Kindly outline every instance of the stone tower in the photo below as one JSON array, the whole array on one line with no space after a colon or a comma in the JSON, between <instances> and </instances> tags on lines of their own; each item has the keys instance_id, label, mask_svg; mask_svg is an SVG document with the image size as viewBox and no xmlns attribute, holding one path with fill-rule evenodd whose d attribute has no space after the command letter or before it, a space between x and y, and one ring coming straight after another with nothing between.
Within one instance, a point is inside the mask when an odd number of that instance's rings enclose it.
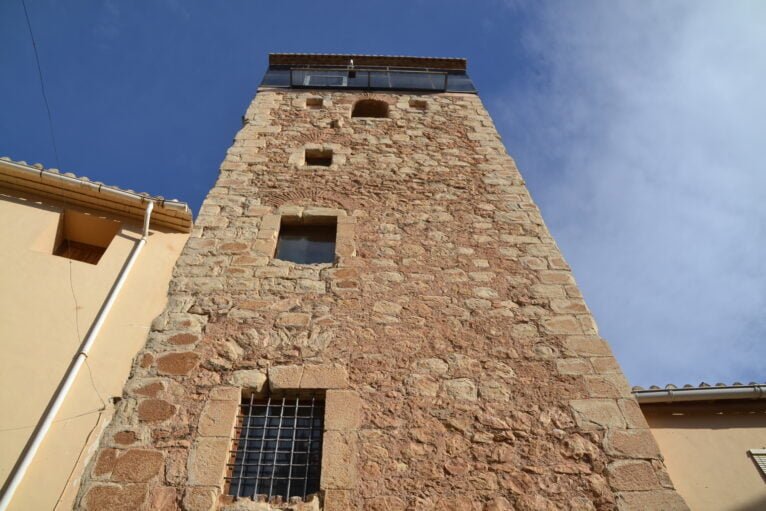
<instances>
[{"instance_id":1,"label":"stone tower","mask_svg":"<svg viewBox=\"0 0 766 511\"><path fill-rule=\"evenodd\" d=\"M150 509L200 511L218 509L371 510L376 511L423 510L686 509L670 482L650 431L606 342L600 336L573 278L466 73L466 60L377 56L273 54L268 71L199 214L194 232L175 268L167 309L154 323L144 350L138 355L120 403L83 478L77 506L82 509Z\"/></svg>"}]
</instances>

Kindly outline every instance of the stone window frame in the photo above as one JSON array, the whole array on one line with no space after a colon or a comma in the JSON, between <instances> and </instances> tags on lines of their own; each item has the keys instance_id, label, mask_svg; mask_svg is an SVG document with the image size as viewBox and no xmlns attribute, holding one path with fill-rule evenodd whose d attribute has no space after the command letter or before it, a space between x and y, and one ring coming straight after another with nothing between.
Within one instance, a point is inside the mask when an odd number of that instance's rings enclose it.
<instances>
[{"instance_id":1,"label":"stone window frame","mask_svg":"<svg viewBox=\"0 0 766 511\"><path fill-rule=\"evenodd\" d=\"M338 144L331 144L309 143L298 148L290 154L288 162L299 170L309 169L317 171L328 171L337 170L346 163L347 159L348 151ZM321 165L307 165L305 159L306 151L320 151L324 152L329 151L332 153L332 160L331 164L327 166Z\"/></svg>"},{"instance_id":2,"label":"stone window frame","mask_svg":"<svg viewBox=\"0 0 766 511\"><path fill-rule=\"evenodd\" d=\"M242 396L266 397L267 393L300 392L324 392L325 404L319 502L314 502L321 511L336 511L348 509L357 480L358 449L362 410L362 404L358 393L350 388L346 369L338 364L277 365L269 367L266 374L259 370L242 370L233 372L228 379L229 384L212 387L204 403L187 464L186 494L183 501L188 509L222 510L233 509L262 509L264 505L243 497L234 503L233 497L227 495L225 477L236 432L235 427ZM272 509L275 511L290 505L285 503Z\"/></svg>"},{"instance_id":3,"label":"stone window frame","mask_svg":"<svg viewBox=\"0 0 766 511\"><path fill-rule=\"evenodd\" d=\"M282 219L286 218L297 223L314 223L318 224L329 223L327 219L333 219L336 224L335 259L331 266L341 267L345 260L356 255L356 248L354 240L354 232L355 218L348 215L343 209L322 207L283 205L272 214L263 215L257 236L258 250L271 258L275 259L279 233L282 223Z\"/></svg>"}]
</instances>

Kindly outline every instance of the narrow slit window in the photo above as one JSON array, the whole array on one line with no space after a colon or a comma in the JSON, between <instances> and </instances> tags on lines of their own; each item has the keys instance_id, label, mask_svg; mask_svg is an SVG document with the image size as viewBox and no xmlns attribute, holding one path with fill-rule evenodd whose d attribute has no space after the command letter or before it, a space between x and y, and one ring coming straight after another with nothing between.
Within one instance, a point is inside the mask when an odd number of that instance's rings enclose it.
<instances>
[{"instance_id":1,"label":"narrow slit window","mask_svg":"<svg viewBox=\"0 0 766 511\"><path fill-rule=\"evenodd\" d=\"M355 103L352 112L352 117L369 118L388 118L389 109L388 104L384 101L368 99L360 100Z\"/></svg>"},{"instance_id":2,"label":"narrow slit window","mask_svg":"<svg viewBox=\"0 0 766 511\"><path fill-rule=\"evenodd\" d=\"M323 98L319 97L310 97L306 99L306 107L309 109L321 109L323 105Z\"/></svg>"},{"instance_id":3,"label":"narrow slit window","mask_svg":"<svg viewBox=\"0 0 766 511\"><path fill-rule=\"evenodd\" d=\"M279 231L276 256L277 259L302 264L335 263L335 248L337 232L337 218L333 217L322 219L324 223L295 223L283 218Z\"/></svg>"},{"instance_id":4,"label":"narrow slit window","mask_svg":"<svg viewBox=\"0 0 766 511\"><path fill-rule=\"evenodd\" d=\"M324 400L315 395L304 397L271 396L265 399L257 399L253 395L242 398L226 479L229 495L255 499L263 498L270 500L275 497L281 497L286 503L292 497L305 498L320 491L320 479L324 409Z\"/></svg>"},{"instance_id":5,"label":"narrow slit window","mask_svg":"<svg viewBox=\"0 0 766 511\"><path fill-rule=\"evenodd\" d=\"M333 156L332 150L310 149L305 150L305 164L311 166L329 166L332 164Z\"/></svg>"}]
</instances>

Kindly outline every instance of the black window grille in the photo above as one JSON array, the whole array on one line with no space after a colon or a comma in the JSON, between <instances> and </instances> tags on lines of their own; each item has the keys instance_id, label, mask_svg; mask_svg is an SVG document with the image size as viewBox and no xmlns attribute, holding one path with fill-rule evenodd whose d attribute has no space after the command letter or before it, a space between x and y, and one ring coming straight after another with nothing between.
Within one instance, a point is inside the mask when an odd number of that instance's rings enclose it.
<instances>
[{"instance_id":1,"label":"black window grille","mask_svg":"<svg viewBox=\"0 0 766 511\"><path fill-rule=\"evenodd\" d=\"M236 428L237 433L231 454L231 462L227 473L228 493L235 497L264 498L268 500L279 496L285 501L294 496L303 498L319 491L324 409L324 401L317 396L303 397L270 397L266 399L256 399L252 396L242 399Z\"/></svg>"}]
</instances>

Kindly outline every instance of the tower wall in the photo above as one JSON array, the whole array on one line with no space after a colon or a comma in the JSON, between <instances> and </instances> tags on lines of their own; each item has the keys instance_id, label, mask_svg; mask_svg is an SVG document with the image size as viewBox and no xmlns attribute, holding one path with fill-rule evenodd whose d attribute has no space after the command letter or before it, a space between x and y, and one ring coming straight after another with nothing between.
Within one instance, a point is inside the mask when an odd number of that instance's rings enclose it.
<instances>
[{"instance_id":1,"label":"tower wall","mask_svg":"<svg viewBox=\"0 0 766 511\"><path fill-rule=\"evenodd\" d=\"M246 505L222 500L221 451L228 449L229 417L242 387L315 387L329 389L323 467L324 509L405 510L685 509L667 475L651 433L606 342L600 337L571 273L477 95L376 93L370 96L389 103L389 119L350 119L351 105L366 93L262 88L253 101L199 215L192 236L176 266L167 311L155 321L145 348L137 357L121 403L84 477L78 505L83 509L138 508L195 510ZM338 215L337 265L304 266L272 258L280 215L328 215ZM331 167L303 166L304 148L333 149ZM322 97L322 108L306 108L306 97ZM296 509L316 509L317 502L295 505ZM424 100L427 109L411 106L411 99ZM217 433L210 424L227 425Z\"/></svg>"}]
</instances>

